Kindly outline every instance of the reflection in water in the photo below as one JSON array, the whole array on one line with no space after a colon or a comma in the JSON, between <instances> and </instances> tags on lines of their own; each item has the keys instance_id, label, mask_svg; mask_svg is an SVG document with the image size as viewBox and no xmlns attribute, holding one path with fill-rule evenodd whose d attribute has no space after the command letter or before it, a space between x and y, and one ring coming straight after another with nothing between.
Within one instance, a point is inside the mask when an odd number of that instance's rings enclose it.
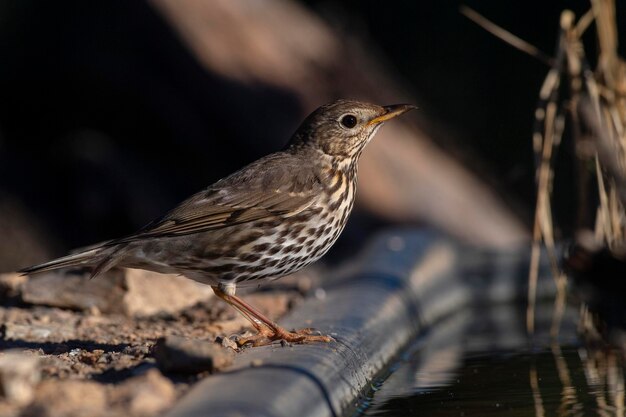
<instances>
[{"instance_id":1,"label":"reflection in water","mask_svg":"<svg viewBox=\"0 0 626 417\"><path fill-rule=\"evenodd\" d=\"M578 321L578 309L566 307L557 345L551 342L550 332L553 310L551 305L538 305L536 333L531 341L526 335L524 306L490 306L464 310L440 322L426 335L418 341L362 403L357 415L370 416L568 416L624 416L624 365L622 353L605 347L596 349L581 346L575 326Z\"/></svg>"},{"instance_id":2,"label":"reflection in water","mask_svg":"<svg viewBox=\"0 0 626 417\"><path fill-rule=\"evenodd\" d=\"M579 354L584 365L584 371L590 394L594 399L600 416L624 416L624 367L623 354L613 349L581 349Z\"/></svg>"}]
</instances>

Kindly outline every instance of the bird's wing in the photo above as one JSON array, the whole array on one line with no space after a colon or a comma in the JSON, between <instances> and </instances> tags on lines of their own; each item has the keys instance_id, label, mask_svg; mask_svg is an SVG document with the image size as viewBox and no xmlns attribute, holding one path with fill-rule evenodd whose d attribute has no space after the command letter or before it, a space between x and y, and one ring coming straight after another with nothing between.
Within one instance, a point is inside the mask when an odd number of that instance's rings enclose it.
<instances>
[{"instance_id":1,"label":"bird's wing","mask_svg":"<svg viewBox=\"0 0 626 417\"><path fill-rule=\"evenodd\" d=\"M223 228L262 219L273 219L277 216L290 217L302 212L314 204L323 188L313 171L292 166L290 171L290 164L282 165L270 164L267 170L250 169L252 165L216 183L205 190L189 198L160 219L151 223L135 234L115 241L115 243L129 242L152 237L179 236Z\"/></svg>"}]
</instances>

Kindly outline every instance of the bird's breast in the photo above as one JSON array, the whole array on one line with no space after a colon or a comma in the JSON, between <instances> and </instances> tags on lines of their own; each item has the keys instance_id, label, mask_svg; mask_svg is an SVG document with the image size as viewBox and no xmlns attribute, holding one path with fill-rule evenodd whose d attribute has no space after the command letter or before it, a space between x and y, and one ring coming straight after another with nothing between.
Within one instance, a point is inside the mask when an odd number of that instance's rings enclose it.
<instances>
[{"instance_id":1,"label":"bird's breast","mask_svg":"<svg viewBox=\"0 0 626 417\"><path fill-rule=\"evenodd\" d=\"M327 243L329 247L334 243L345 226L354 204L356 193L356 175L351 175L351 173L341 170L337 170L332 173L331 179L326 190L326 202L325 206L326 216L333 230L329 240Z\"/></svg>"}]
</instances>

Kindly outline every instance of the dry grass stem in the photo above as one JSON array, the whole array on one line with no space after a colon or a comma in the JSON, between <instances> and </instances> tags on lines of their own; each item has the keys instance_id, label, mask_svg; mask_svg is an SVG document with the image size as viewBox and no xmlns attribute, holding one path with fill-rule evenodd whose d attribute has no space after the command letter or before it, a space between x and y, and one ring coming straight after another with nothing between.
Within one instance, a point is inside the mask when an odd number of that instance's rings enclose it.
<instances>
[{"instance_id":1,"label":"dry grass stem","mask_svg":"<svg viewBox=\"0 0 626 417\"><path fill-rule=\"evenodd\" d=\"M510 45L551 65L539 93L539 103L535 112L536 122L532 141L537 169L536 177L537 189L528 289L527 329L531 335L534 331L534 313L541 244L545 245L558 292L555 301L552 335L556 338L565 303L567 282L558 265L555 246L554 223L551 206L554 176L553 159L557 152L566 123L569 136L578 159L575 164L578 168L578 222L575 229L581 230L594 229L596 237L611 249L623 247L626 230L626 91L626 64L617 54L617 24L614 0L590 0L590 9L577 20L573 12L565 9L561 14L559 40L554 57L550 57L534 46L495 24L468 7L461 7L461 13L486 30ZM599 46L596 69L592 69L586 59L582 36L589 33L590 24L595 22L595 37ZM596 212L595 220L583 214ZM596 183L597 195L594 194L591 179Z\"/></svg>"},{"instance_id":2,"label":"dry grass stem","mask_svg":"<svg viewBox=\"0 0 626 417\"><path fill-rule=\"evenodd\" d=\"M552 58L531 44L527 42L492 22L468 6L461 6L459 10L465 16L484 29L517 49L522 51L540 60L548 65L552 65Z\"/></svg>"}]
</instances>

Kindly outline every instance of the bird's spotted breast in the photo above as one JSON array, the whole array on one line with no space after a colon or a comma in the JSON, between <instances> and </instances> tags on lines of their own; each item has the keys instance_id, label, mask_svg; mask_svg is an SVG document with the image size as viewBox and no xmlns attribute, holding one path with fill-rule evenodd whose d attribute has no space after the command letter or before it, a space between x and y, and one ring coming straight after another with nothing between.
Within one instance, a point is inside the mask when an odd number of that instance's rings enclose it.
<instances>
[{"instance_id":1,"label":"bird's spotted breast","mask_svg":"<svg viewBox=\"0 0 626 417\"><path fill-rule=\"evenodd\" d=\"M324 191L315 205L294 216L285 218L275 222L268 228L267 220L262 224L258 222L248 225L238 238L233 240L244 243L236 248L229 248L222 257L213 256L205 258L202 270L196 272L206 275L214 275L221 281L232 281L240 285L253 284L259 279L276 278L295 272L319 259L330 249L341 233L346 223L354 202L356 184L345 172L335 171L326 176L328 180ZM265 233L258 233L261 228Z\"/></svg>"}]
</instances>

